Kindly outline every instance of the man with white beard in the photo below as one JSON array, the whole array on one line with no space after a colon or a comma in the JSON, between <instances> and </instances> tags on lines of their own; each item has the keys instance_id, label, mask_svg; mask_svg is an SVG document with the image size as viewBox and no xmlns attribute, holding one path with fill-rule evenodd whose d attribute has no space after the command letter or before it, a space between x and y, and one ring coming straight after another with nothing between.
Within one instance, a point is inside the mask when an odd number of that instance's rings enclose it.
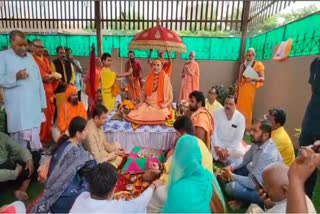
<instances>
[{"instance_id":1,"label":"man with white beard","mask_svg":"<svg viewBox=\"0 0 320 214\"><path fill-rule=\"evenodd\" d=\"M241 65L238 83L237 86L237 106L239 111L245 116L246 124L246 129L248 132L251 128L252 120L252 115L254 103L255 98L256 90L262 86L264 82L264 65L259 61L255 60L256 55L253 48L249 48L246 53L246 58L245 62Z\"/></svg>"}]
</instances>

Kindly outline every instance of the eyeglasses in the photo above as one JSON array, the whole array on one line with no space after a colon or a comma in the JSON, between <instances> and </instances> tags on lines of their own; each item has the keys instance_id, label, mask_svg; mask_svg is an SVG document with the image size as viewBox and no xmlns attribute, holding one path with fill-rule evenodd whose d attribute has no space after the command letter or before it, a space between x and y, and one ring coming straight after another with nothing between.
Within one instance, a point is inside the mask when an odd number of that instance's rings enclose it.
<instances>
[{"instance_id":1,"label":"eyeglasses","mask_svg":"<svg viewBox=\"0 0 320 214\"><path fill-rule=\"evenodd\" d=\"M44 48L44 46L34 45L32 46L39 48Z\"/></svg>"},{"instance_id":2,"label":"eyeglasses","mask_svg":"<svg viewBox=\"0 0 320 214\"><path fill-rule=\"evenodd\" d=\"M216 94L216 92L213 92L209 91L208 94Z\"/></svg>"}]
</instances>

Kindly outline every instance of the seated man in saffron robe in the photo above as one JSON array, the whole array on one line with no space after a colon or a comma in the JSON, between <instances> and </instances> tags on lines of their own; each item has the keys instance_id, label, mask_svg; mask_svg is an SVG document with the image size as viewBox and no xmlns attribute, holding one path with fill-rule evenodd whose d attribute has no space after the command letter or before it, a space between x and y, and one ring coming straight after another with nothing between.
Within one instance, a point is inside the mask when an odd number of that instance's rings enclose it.
<instances>
[{"instance_id":1,"label":"seated man in saffron robe","mask_svg":"<svg viewBox=\"0 0 320 214\"><path fill-rule=\"evenodd\" d=\"M211 114L205 107L205 98L203 93L199 91L193 91L189 96L190 110L192 113L190 118L192 121L195 131L195 136L202 140L207 146L210 151L211 149L211 136L213 133L214 126L214 122L213 118Z\"/></svg>"},{"instance_id":2,"label":"seated man in saffron robe","mask_svg":"<svg viewBox=\"0 0 320 214\"><path fill-rule=\"evenodd\" d=\"M61 134L64 134L68 129L70 121L75 117L79 116L85 118L83 119L87 119L87 113L83 103L78 100L78 92L76 87L69 84L65 92L67 99L67 101L63 104L59 110L57 124L59 130Z\"/></svg>"},{"instance_id":3,"label":"seated man in saffron robe","mask_svg":"<svg viewBox=\"0 0 320 214\"><path fill-rule=\"evenodd\" d=\"M136 106L136 109L131 111L126 118L127 120L136 124L149 125L164 124L167 116L170 114L170 110L172 105L173 95L173 91L169 76L164 71L160 60L154 60L152 70L149 74L146 79L144 91L145 97L144 102Z\"/></svg>"}]
</instances>

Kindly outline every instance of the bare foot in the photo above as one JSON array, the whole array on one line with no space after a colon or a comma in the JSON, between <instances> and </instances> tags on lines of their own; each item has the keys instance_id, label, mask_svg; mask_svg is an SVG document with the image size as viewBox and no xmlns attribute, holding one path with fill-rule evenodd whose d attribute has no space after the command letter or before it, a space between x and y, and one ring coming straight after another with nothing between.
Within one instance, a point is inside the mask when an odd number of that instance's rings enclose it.
<instances>
[{"instance_id":1,"label":"bare foot","mask_svg":"<svg viewBox=\"0 0 320 214\"><path fill-rule=\"evenodd\" d=\"M239 210L242 206L243 203L239 201L233 200L232 200L228 202L228 204L232 210Z\"/></svg>"},{"instance_id":2,"label":"bare foot","mask_svg":"<svg viewBox=\"0 0 320 214\"><path fill-rule=\"evenodd\" d=\"M14 193L15 197L20 201L26 202L28 199L29 198L27 193L19 190L16 190Z\"/></svg>"}]
</instances>

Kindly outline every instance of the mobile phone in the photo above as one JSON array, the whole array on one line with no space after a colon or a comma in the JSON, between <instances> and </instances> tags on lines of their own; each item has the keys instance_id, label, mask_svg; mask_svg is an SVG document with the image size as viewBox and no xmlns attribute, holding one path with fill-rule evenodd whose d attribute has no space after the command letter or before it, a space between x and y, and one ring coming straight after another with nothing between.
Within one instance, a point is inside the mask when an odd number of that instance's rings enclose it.
<instances>
[{"instance_id":1,"label":"mobile phone","mask_svg":"<svg viewBox=\"0 0 320 214\"><path fill-rule=\"evenodd\" d=\"M311 149L316 153L320 153L320 140L318 140L314 142L315 143L311 145Z\"/></svg>"},{"instance_id":2,"label":"mobile phone","mask_svg":"<svg viewBox=\"0 0 320 214\"><path fill-rule=\"evenodd\" d=\"M256 186L256 188L261 189L263 188L263 186L253 174L250 174L249 176L250 178Z\"/></svg>"},{"instance_id":3,"label":"mobile phone","mask_svg":"<svg viewBox=\"0 0 320 214\"><path fill-rule=\"evenodd\" d=\"M306 148L310 148L311 149L316 153L320 153L320 140L318 140L314 142L314 144L308 146L302 147L301 148L301 149ZM300 154L300 151L299 152Z\"/></svg>"}]
</instances>

